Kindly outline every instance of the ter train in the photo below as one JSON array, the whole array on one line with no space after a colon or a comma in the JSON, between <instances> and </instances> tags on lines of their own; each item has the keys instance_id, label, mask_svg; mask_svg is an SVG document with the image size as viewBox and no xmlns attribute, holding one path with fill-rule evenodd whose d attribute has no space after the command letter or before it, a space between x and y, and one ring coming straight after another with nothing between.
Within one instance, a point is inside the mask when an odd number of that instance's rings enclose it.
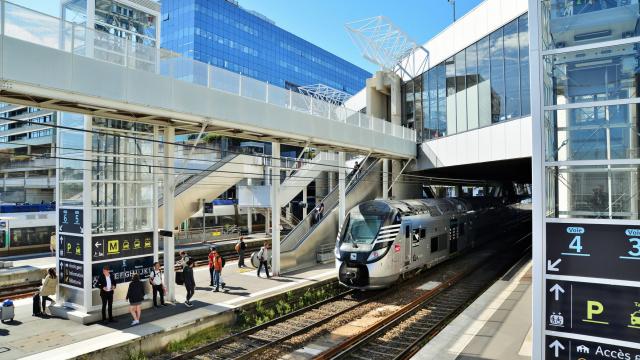
<instances>
[{"instance_id":1,"label":"ter train","mask_svg":"<svg viewBox=\"0 0 640 360\"><path fill-rule=\"evenodd\" d=\"M472 198L454 198L403 200L376 200L364 202L350 210L338 235L335 252L340 282L346 286L359 289L373 289L389 287L406 273L425 267L430 267L447 259L465 248L472 247L502 232L510 230L530 219L529 206L517 204L505 205L503 199L486 197L474 197Z\"/></svg>"}]
</instances>

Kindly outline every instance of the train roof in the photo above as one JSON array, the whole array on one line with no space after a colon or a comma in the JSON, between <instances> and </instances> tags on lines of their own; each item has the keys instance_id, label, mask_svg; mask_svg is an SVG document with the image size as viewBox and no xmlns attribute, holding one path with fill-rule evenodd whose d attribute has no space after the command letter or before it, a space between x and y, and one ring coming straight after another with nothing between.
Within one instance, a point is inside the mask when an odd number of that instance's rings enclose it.
<instances>
[{"instance_id":1,"label":"train roof","mask_svg":"<svg viewBox=\"0 0 640 360\"><path fill-rule=\"evenodd\" d=\"M408 216L422 214L429 214L432 216L438 216L449 213L464 212L484 209L484 208L501 205L499 199L491 197L473 197L471 198L454 198L422 199L396 200L373 200L383 202L392 208L398 210L401 216Z\"/></svg>"}]
</instances>

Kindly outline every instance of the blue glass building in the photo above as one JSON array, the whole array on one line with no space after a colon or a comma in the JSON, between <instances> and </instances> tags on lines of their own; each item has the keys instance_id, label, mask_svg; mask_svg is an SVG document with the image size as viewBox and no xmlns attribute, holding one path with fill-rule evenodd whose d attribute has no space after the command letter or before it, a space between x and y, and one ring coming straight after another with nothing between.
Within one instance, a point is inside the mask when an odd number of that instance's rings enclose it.
<instances>
[{"instance_id":1,"label":"blue glass building","mask_svg":"<svg viewBox=\"0 0 640 360\"><path fill-rule=\"evenodd\" d=\"M370 73L276 26L274 22L259 14L242 8L234 0L163 0L162 5L162 25L161 47L177 52L191 58L285 88L294 88L305 85L322 84L353 94L362 89Z\"/></svg>"}]
</instances>

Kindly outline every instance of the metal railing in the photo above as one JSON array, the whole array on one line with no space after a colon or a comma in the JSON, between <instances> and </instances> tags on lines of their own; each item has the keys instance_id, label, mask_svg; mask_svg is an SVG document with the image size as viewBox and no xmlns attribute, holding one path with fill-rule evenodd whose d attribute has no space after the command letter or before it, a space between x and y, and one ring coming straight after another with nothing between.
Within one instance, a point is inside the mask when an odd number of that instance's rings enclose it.
<instances>
[{"instance_id":1,"label":"metal railing","mask_svg":"<svg viewBox=\"0 0 640 360\"><path fill-rule=\"evenodd\" d=\"M123 66L128 68L157 74L265 103L343 123L406 140L416 141L416 131L341 106L337 106L293 91L285 89L186 57L170 51L146 45L54 17L2 0L2 13L0 17L2 22L2 35L67 52L72 54Z\"/></svg>"},{"instance_id":2,"label":"metal railing","mask_svg":"<svg viewBox=\"0 0 640 360\"><path fill-rule=\"evenodd\" d=\"M294 249L312 232L314 228L318 226L338 205L339 201L339 190L337 186L328 193L321 201L325 207L322 218L316 223L314 223L318 211L317 206L308 214L305 219L300 221L282 241L282 251L288 251ZM365 179L370 172L374 169L378 159L368 158L365 163L361 165L361 170L356 173L352 173L348 175L346 180L347 184L345 191L345 198L359 184L360 180Z\"/></svg>"}]
</instances>

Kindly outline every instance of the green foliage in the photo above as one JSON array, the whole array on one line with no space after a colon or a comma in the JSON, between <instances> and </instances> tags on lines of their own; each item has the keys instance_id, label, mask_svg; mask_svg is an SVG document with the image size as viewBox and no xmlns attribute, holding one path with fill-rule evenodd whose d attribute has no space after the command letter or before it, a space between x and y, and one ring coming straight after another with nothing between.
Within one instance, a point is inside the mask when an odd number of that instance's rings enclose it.
<instances>
[{"instance_id":1,"label":"green foliage","mask_svg":"<svg viewBox=\"0 0 640 360\"><path fill-rule=\"evenodd\" d=\"M216 340L227 334L227 330L225 326L221 325L217 325L212 327L201 330L194 333L188 333L185 339L177 341L171 341L167 346L167 350L170 352L181 352L186 351Z\"/></svg>"},{"instance_id":2,"label":"green foliage","mask_svg":"<svg viewBox=\"0 0 640 360\"><path fill-rule=\"evenodd\" d=\"M137 351L130 349L128 353L127 358L129 360L146 360L148 359L144 353L140 350Z\"/></svg>"}]
</instances>

